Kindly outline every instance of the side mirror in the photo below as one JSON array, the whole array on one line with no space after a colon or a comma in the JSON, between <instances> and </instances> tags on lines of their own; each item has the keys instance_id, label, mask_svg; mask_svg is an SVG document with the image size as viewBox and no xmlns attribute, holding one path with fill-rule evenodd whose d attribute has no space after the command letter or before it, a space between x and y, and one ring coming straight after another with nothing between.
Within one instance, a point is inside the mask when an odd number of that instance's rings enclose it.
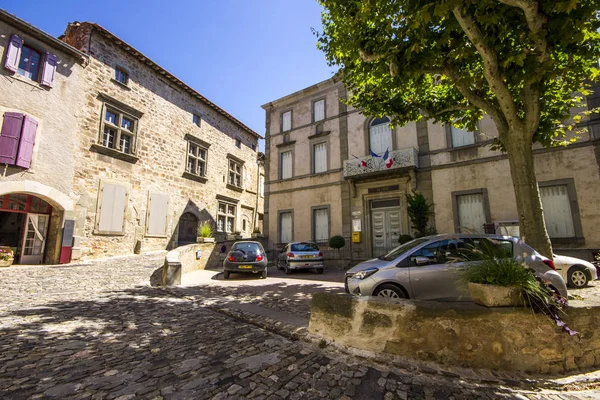
<instances>
[{"instance_id":1,"label":"side mirror","mask_svg":"<svg viewBox=\"0 0 600 400\"><path fill-rule=\"evenodd\" d=\"M428 257L418 256L413 259L416 265L425 265L430 263L430 259Z\"/></svg>"}]
</instances>

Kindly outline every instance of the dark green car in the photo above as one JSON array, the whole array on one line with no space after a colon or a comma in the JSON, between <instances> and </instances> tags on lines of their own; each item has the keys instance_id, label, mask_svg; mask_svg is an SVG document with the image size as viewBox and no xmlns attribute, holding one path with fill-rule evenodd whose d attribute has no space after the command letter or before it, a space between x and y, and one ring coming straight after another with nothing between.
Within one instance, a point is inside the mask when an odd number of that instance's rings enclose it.
<instances>
[{"instance_id":1,"label":"dark green car","mask_svg":"<svg viewBox=\"0 0 600 400\"><path fill-rule=\"evenodd\" d=\"M231 272L260 274L263 279L267 277L267 266L268 262L265 251L261 244L261 243L253 241L242 241L234 243L223 263L224 275L224 279L229 279Z\"/></svg>"}]
</instances>

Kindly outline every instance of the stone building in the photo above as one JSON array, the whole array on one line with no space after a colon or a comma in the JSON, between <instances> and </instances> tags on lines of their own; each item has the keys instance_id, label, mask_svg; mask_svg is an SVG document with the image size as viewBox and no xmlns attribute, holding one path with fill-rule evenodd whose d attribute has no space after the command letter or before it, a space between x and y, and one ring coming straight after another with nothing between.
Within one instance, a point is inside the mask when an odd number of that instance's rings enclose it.
<instances>
[{"instance_id":1,"label":"stone building","mask_svg":"<svg viewBox=\"0 0 600 400\"><path fill-rule=\"evenodd\" d=\"M36 260L15 260L24 263L58 262L62 244L66 253L62 261L130 254L134 252L166 249L196 241L199 222L210 221L217 231L217 239L224 239L236 232L246 237L262 224L263 192L260 186L264 156L258 153L258 134L107 30L94 23L72 23L58 40L7 13L1 12L0 48L6 79L0 83L0 109L4 114L3 132L0 136L0 158L6 140L4 126L10 126L14 112L23 115L23 127L31 118L37 125L36 141L21 139L12 158L0 161L5 165L0 184L0 192L7 207L0 207L0 229L10 226L21 226L15 248L28 248L23 243L29 235L37 239L37 250L40 254ZM21 166L21 149L32 148L29 167ZM12 218L13 208L29 218L30 230L21 217ZM34 217L47 202L51 206L45 209L50 217ZM29 54L35 54L40 66L37 71L33 69ZM19 134L24 138L29 131L24 126ZM8 208L11 215L6 218L4 208ZM18 40L21 47L13 51Z\"/></svg>"},{"instance_id":2,"label":"stone building","mask_svg":"<svg viewBox=\"0 0 600 400\"><path fill-rule=\"evenodd\" d=\"M344 85L335 77L264 105L266 113L267 194L265 219L271 247L292 240L313 240L324 243L331 235L340 234L346 238L354 261L377 256L396 246L400 235L414 233L408 219L405 194L414 191L421 192L434 204L435 216L431 222L439 232L493 232L513 235L519 232L516 205L507 157L489 146L498 134L490 118L482 119L476 133L427 121L391 128L387 117L372 118L341 102L347 95ZM535 162L548 232L557 251L590 259L600 246L600 234L596 228L600 222L600 210L597 205L600 192L600 130L592 119L587 130L570 146L547 149L535 145ZM358 241L351 242L352 232L360 232ZM590 97L589 105L598 101Z\"/></svg>"}]
</instances>

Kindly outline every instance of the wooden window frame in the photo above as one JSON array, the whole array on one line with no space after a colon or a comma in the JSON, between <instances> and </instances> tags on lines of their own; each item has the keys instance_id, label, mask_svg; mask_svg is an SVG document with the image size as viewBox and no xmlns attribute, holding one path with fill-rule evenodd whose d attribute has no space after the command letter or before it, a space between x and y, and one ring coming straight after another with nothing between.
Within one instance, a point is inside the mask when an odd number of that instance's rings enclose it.
<instances>
[{"instance_id":1,"label":"wooden window frame","mask_svg":"<svg viewBox=\"0 0 600 400\"><path fill-rule=\"evenodd\" d=\"M118 83L125 86L128 86L129 80L129 74L127 70L126 69L116 65L115 70L114 80ZM123 80L119 79L119 73L124 78Z\"/></svg>"},{"instance_id":2,"label":"wooden window frame","mask_svg":"<svg viewBox=\"0 0 600 400\"><path fill-rule=\"evenodd\" d=\"M236 232L237 225L236 227L237 220L237 206L236 204L220 200L219 199L217 209L217 213L216 226L217 232L222 233L231 234ZM232 225L233 229L231 232L227 230L227 222L228 218L233 218L233 223ZM219 230L219 226L218 222L220 217L225 217L224 223L223 230ZM220 211L220 207L222 204L225 205L225 213ZM230 214L229 211L230 206L234 208L234 214Z\"/></svg>"},{"instance_id":3,"label":"wooden window frame","mask_svg":"<svg viewBox=\"0 0 600 400\"><path fill-rule=\"evenodd\" d=\"M98 144L103 147L122 154L131 155L135 155L137 147L137 134L139 119L131 114L121 110L117 107L110 104L104 103L102 109L100 129L98 141ZM113 147L108 146L104 144L104 133L106 128L115 130L115 135ZM131 136L130 151L126 152L121 150L121 136L124 135ZM124 117L132 121L133 127L131 131L121 126ZM115 114L117 118L116 125L106 120L106 113L108 112Z\"/></svg>"},{"instance_id":4,"label":"wooden window frame","mask_svg":"<svg viewBox=\"0 0 600 400\"><path fill-rule=\"evenodd\" d=\"M40 78L40 72L42 71L44 62L45 64L45 59L40 51L30 46L23 43L20 50L19 55L17 66L17 74L25 79L29 79L35 82L39 82ZM23 51L26 47L31 52L35 52L39 57L38 65L36 75L31 77L31 78L24 75L20 72L21 68L20 69L21 60L23 56ZM31 56L27 64L28 68L23 71L27 72L31 72L30 68L32 63Z\"/></svg>"},{"instance_id":5,"label":"wooden window frame","mask_svg":"<svg viewBox=\"0 0 600 400\"><path fill-rule=\"evenodd\" d=\"M578 245L582 246L585 245L585 240L582 227L581 219L581 215L577 198L577 195L574 178L565 178L567 179L562 179L538 182L538 187L561 186L566 186L568 198L570 204L572 221L573 221L574 232L575 236L568 238L550 238L553 245Z\"/></svg>"},{"instance_id":6,"label":"wooden window frame","mask_svg":"<svg viewBox=\"0 0 600 400\"><path fill-rule=\"evenodd\" d=\"M290 242L294 242L294 209L287 209L283 210L278 210L277 221L278 226L277 227L278 243L283 243L281 240L281 220L282 214L286 214L290 212L292 221L291 222L291 238Z\"/></svg>"},{"instance_id":7,"label":"wooden window frame","mask_svg":"<svg viewBox=\"0 0 600 400\"><path fill-rule=\"evenodd\" d=\"M313 242L318 243L326 243L331 236L331 214L330 205L320 205L311 207L311 237ZM315 212L319 210L323 210L323 209L327 210L328 226L327 238L325 241L321 241L317 242L316 235L316 223Z\"/></svg>"},{"instance_id":8,"label":"wooden window frame","mask_svg":"<svg viewBox=\"0 0 600 400\"><path fill-rule=\"evenodd\" d=\"M293 110L291 109L287 109L289 110L282 111L280 114L280 130L282 133L289 132L293 129ZM284 131L283 128L283 120L284 114L288 113L289 111L290 115L290 127L289 129Z\"/></svg>"},{"instance_id":9,"label":"wooden window frame","mask_svg":"<svg viewBox=\"0 0 600 400\"><path fill-rule=\"evenodd\" d=\"M185 172L198 177L205 178L207 173L207 169L208 149L204 146L195 142L188 140L187 143L187 150L186 157ZM201 163L203 165L202 172L204 173L200 174L189 170L189 162L191 158L195 161L196 171ZM204 159L200 158L199 152L204 151ZM196 148L196 152L193 154L190 152L193 146Z\"/></svg>"},{"instance_id":10,"label":"wooden window frame","mask_svg":"<svg viewBox=\"0 0 600 400\"><path fill-rule=\"evenodd\" d=\"M243 177L242 173L243 169L243 163L231 158L228 158L228 177L227 179L228 185L241 189L243 188ZM235 179L232 179L232 175L238 178L239 184L235 184ZM234 168L232 170L232 165L238 167L239 171Z\"/></svg>"},{"instance_id":11,"label":"wooden window frame","mask_svg":"<svg viewBox=\"0 0 600 400\"><path fill-rule=\"evenodd\" d=\"M314 99L311 103L312 119L312 123L316 123L325 121L327 117L327 109L326 111L327 102L325 97L319 97L321 98ZM315 120L315 106L319 101L323 101L323 118L319 120Z\"/></svg>"},{"instance_id":12,"label":"wooden window frame","mask_svg":"<svg viewBox=\"0 0 600 400\"><path fill-rule=\"evenodd\" d=\"M459 234L460 224L460 220L458 210L458 197L464 195L481 194L483 203L484 213L486 221L484 223L489 224L492 222L491 215L490 205L487 188L480 188L478 189L468 190L451 192L452 200L452 204L454 227L454 232Z\"/></svg>"}]
</instances>

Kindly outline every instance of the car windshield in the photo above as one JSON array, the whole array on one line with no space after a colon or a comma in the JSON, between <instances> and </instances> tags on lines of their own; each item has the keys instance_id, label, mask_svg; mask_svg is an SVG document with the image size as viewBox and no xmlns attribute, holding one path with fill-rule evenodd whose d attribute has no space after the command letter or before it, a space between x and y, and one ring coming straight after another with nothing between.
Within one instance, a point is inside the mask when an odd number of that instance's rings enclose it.
<instances>
[{"instance_id":1,"label":"car windshield","mask_svg":"<svg viewBox=\"0 0 600 400\"><path fill-rule=\"evenodd\" d=\"M233 245L231 249L233 251L254 252L261 252L261 248L259 244L257 243L246 243L238 242Z\"/></svg>"},{"instance_id":2,"label":"car windshield","mask_svg":"<svg viewBox=\"0 0 600 400\"><path fill-rule=\"evenodd\" d=\"M415 239L411 241L401 245L395 248L384 256L378 257L383 260L390 261L394 260L401 255L430 240L431 239L425 238L418 238L420 239Z\"/></svg>"},{"instance_id":3,"label":"car windshield","mask_svg":"<svg viewBox=\"0 0 600 400\"><path fill-rule=\"evenodd\" d=\"M294 252L304 252L319 251L319 249L317 245L313 243L296 243L291 245L291 251Z\"/></svg>"}]
</instances>

